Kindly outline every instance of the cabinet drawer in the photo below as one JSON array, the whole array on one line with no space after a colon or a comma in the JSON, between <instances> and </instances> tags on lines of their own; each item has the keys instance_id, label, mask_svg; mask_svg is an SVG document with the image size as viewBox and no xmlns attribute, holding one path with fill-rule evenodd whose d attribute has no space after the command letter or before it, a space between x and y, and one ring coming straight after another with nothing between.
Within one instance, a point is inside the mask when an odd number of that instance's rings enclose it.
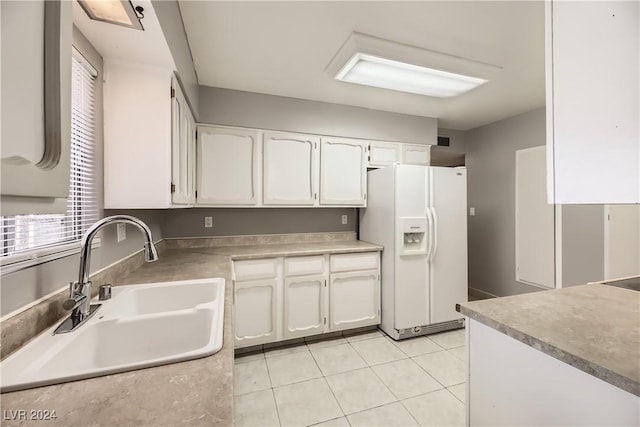
<instances>
[{"instance_id":1,"label":"cabinet drawer","mask_svg":"<svg viewBox=\"0 0 640 427\"><path fill-rule=\"evenodd\" d=\"M376 269L379 267L379 252L366 252L364 253L357 253L336 255L332 255L330 259L330 264L331 272Z\"/></svg>"},{"instance_id":2,"label":"cabinet drawer","mask_svg":"<svg viewBox=\"0 0 640 427\"><path fill-rule=\"evenodd\" d=\"M277 259L257 259L255 260L234 261L234 268L235 278L237 281L258 279L275 278L277 274Z\"/></svg>"},{"instance_id":3,"label":"cabinet drawer","mask_svg":"<svg viewBox=\"0 0 640 427\"><path fill-rule=\"evenodd\" d=\"M324 270L324 256L320 255L321 256L309 256L285 258L284 263L284 275L288 277L293 276L322 274Z\"/></svg>"}]
</instances>

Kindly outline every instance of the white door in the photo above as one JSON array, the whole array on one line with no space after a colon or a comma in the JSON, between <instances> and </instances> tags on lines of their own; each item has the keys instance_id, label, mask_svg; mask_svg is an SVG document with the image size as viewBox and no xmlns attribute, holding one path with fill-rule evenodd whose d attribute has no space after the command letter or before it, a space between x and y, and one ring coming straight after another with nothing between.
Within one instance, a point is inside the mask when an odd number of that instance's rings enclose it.
<instances>
[{"instance_id":1,"label":"white door","mask_svg":"<svg viewBox=\"0 0 640 427\"><path fill-rule=\"evenodd\" d=\"M370 142L369 147L369 161L368 163L369 167L381 167L390 165L401 161L401 144L389 142Z\"/></svg>"},{"instance_id":2,"label":"white door","mask_svg":"<svg viewBox=\"0 0 640 427\"><path fill-rule=\"evenodd\" d=\"M320 205L332 205L365 206L366 194L366 152L367 142L363 141L343 138L323 138L321 142Z\"/></svg>"},{"instance_id":3,"label":"white door","mask_svg":"<svg viewBox=\"0 0 640 427\"><path fill-rule=\"evenodd\" d=\"M201 205L255 205L258 201L257 163L258 159L258 132L253 130L229 128L199 126L198 130L197 151L197 203Z\"/></svg>"},{"instance_id":4,"label":"white door","mask_svg":"<svg viewBox=\"0 0 640 427\"><path fill-rule=\"evenodd\" d=\"M324 303L324 289L326 285L326 280L323 275L302 277L286 278L284 282L284 338L293 338L303 336L307 336L323 332L326 319Z\"/></svg>"},{"instance_id":5,"label":"white door","mask_svg":"<svg viewBox=\"0 0 640 427\"><path fill-rule=\"evenodd\" d=\"M605 216L605 279L610 279L627 277L635 275L640 275L640 205L611 205L606 207Z\"/></svg>"},{"instance_id":6,"label":"white door","mask_svg":"<svg viewBox=\"0 0 640 427\"><path fill-rule=\"evenodd\" d=\"M243 347L275 341L277 333L276 324L276 311L278 307L276 293L277 279L243 282L236 282L234 289L234 314L235 348Z\"/></svg>"},{"instance_id":7,"label":"white door","mask_svg":"<svg viewBox=\"0 0 640 427\"><path fill-rule=\"evenodd\" d=\"M195 161L194 121L189 107L184 96L180 86L174 78L172 82L173 95L171 108L172 112L172 169L171 196L173 204L191 204L195 203L195 190L194 185Z\"/></svg>"},{"instance_id":8,"label":"white door","mask_svg":"<svg viewBox=\"0 0 640 427\"><path fill-rule=\"evenodd\" d=\"M265 132L263 136L263 204L268 205L314 205L317 199L317 152L320 138L316 136L286 133Z\"/></svg>"},{"instance_id":9,"label":"white door","mask_svg":"<svg viewBox=\"0 0 640 427\"><path fill-rule=\"evenodd\" d=\"M432 221L432 245L429 257L430 263L430 323L437 323L455 320L464 317L455 310L456 304L466 302L468 298L467 233L466 168L429 167L429 186Z\"/></svg>"},{"instance_id":10,"label":"white door","mask_svg":"<svg viewBox=\"0 0 640 427\"><path fill-rule=\"evenodd\" d=\"M338 273L334 273L330 275L329 294L330 301L329 312L329 328L333 331L379 324L380 320L380 293L379 270Z\"/></svg>"},{"instance_id":11,"label":"white door","mask_svg":"<svg viewBox=\"0 0 640 427\"><path fill-rule=\"evenodd\" d=\"M406 144L402 144L402 163L405 164L418 165L422 165L426 166L430 164L430 145Z\"/></svg>"}]
</instances>

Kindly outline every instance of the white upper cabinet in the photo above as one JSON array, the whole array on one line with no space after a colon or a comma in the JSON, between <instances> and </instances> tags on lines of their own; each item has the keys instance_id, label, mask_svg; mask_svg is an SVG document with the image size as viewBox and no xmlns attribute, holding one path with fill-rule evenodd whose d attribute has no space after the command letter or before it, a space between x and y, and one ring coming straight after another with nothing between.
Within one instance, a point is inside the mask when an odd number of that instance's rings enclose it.
<instances>
[{"instance_id":1,"label":"white upper cabinet","mask_svg":"<svg viewBox=\"0 0 640 427\"><path fill-rule=\"evenodd\" d=\"M104 75L104 201L106 209L152 208L167 208L171 206L172 162L172 69L153 67L123 61L105 60L103 65ZM180 105L186 108L186 102Z\"/></svg>"},{"instance_id":2,"label":"white upper cabinet","mask_svg":"<svg viewBox=\"0 0 640 427\"><path fill-rule=\"evenodd\" d=\"M0 6L0 31L3 42L0 51L0 73L2 77L0 128L0 160L1 215L45 213L62 213L66 211L70 172L72 25L71 2L59 1L1 1Z\"/></svg>"},{"instance_id":3,"label":"white upper cabinet","mask_svg":"<svg viewBox=\"0 0 640 427\"><path fill-rule=\"evenodd\" d=\"M612 1L590 2L551 1L546 3L547 161L547 190L549 203L570 204L640 203L640 96L640 3L636 1Z\"/></svg>"},{"instance_id":4,"label":"white upper cabinet","mask_svg":"<svg viewBox=\"0 0 640 427\"><path fill-rule=\"evenodd\" d=\"M318 164L319 137L310 135L276 132L264 132L263 137L263 205L314 205L317 198Z\"/></svg>"},{"instance_id":5,"label":"white upper cabinet","mask_svg":"<svg viewBox=\"0 0 640 427\"><path fill-rule=\"evenodd\" d=\"M181 89L175 78L172 81L172 104L171 108L172 112L172 169L171 198L172 203L177 205L181 204L192 205L195 203L195 155L196 151L195 142L195 121Z\"/></svg>"},{"instance_id":6,"label":"white upper cabinet","mask_svg":"<svg viewBox=\"0 0 640 427\"><path fill-rule=\"evenodd\" d=\"M401 162L401 158L402 152L400 143L386 142L374 142L372 141L369 146L369 158L368 167L379 167L391 165L395 163Z\"/></svg>"},{"instance_id":7,"label":"white upper cabinet","mask_svg":"<svg viewBox=\"0 0 640 427\"><path fill-rule=\"evenodd\" d=\"M402 164L419 165L430 165L430 145L408 144L402 144Z\"/></svg>"},{"instance_id":8,"label":"white upper cabinet","mask_svg":"<svg viewBox=\"0 0 640 427\"><path fill-rule=\"evenodd\" d=\"M197 141L197 205L255 205L259 203L258 186L259 132L249 129L199 126Z\"/></svg>"},{"instance_id":9,"label":"white upper cabinet","mask_svg":"<svg viewBox=\"0 0 640 427\"><path fill-rule=\"evenodd\" d=\"M354 139L322 137L321 146L320 200L320 205L366 206L366 150L369 142Z\"/></svg>"}]
</instances>

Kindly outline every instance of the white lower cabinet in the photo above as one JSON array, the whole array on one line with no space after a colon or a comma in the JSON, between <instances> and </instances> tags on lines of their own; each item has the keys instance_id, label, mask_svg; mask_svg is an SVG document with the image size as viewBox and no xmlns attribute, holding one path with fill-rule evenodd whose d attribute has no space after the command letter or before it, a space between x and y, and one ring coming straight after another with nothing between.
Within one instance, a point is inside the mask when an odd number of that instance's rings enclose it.
<instances>
[{"instance_id":1,"label":"white lower cabinet","mask_svg":"<svg viewBox=\"0 0 640 427\"><path fill-rule=\"evenodd\" d=\"M285 278L284 283L284 326L283 337L286 339L323 333L326 320L325 311L325 295L326 279L324 275L319 276L310 276L289 278Z\"/></svg>"},{"instance_id":2,"label":"white lower cabinet","mask_svg":"<svg viewBox=\"0 0 640 427\"><path fill-rule=\"evenodd\" d=\"M234 323L235 347L239 348L346 329L380 324L380 309L379 252L364 252L338 255L319 255L234 261Z\"/></svg>"},{"instance_id":3,"label":"white lower cabinet","mask_svg":"<svg viewBox=\"0 0 640 427\"><path fill-rule=\"evenodd\" d=\"M278 279L273 279L242 282L236 282L234 292L234 326L236 347L243 347L275 341L277 332L276 314L279 307L277 296Z\"/></svg>"},{"instance_id":4,"label":"white lower cabinet","mask_svg":"<svg viewBox=\"0 0 640 427\"><path fill-rule=\"evenodd\" d=\"M330 292L329 329L334 331L360 327L380 323L380 286L378 270L331 274L329 286Z\"/></svg>"}]
</instances>

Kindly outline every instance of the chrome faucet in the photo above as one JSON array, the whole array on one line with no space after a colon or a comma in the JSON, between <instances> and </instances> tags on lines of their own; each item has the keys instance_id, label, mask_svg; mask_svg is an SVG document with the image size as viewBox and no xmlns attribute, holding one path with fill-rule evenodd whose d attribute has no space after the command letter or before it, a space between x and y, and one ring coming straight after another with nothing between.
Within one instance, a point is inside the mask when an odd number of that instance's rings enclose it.
<instances>
[{"instance_id":1,"label":"chrome faucet","mask_svg":"<svg viewBox=\"0 0 640 427\"><path fill-rule=\"evenodd\" d=\"M110 224L118 223L122 223L134 225L140 229L144 236L145 241L144 246L145 262L151 262L156 261L158 257L157 251L153 242L151 232L148 226L140 220L132 216L124 215L117 215L104 218L98 221L88 229L81 240L80 259L78 281L70 283L70 297L63 302L63 308L72 311L71 315L54 331L54 334L73 331L90 318L93 313L100 307L100 304L91 304L91 281L89 281L89 274L91 254L91 244L95 235L104 227Z\"/></svg>"}]
</instances>

